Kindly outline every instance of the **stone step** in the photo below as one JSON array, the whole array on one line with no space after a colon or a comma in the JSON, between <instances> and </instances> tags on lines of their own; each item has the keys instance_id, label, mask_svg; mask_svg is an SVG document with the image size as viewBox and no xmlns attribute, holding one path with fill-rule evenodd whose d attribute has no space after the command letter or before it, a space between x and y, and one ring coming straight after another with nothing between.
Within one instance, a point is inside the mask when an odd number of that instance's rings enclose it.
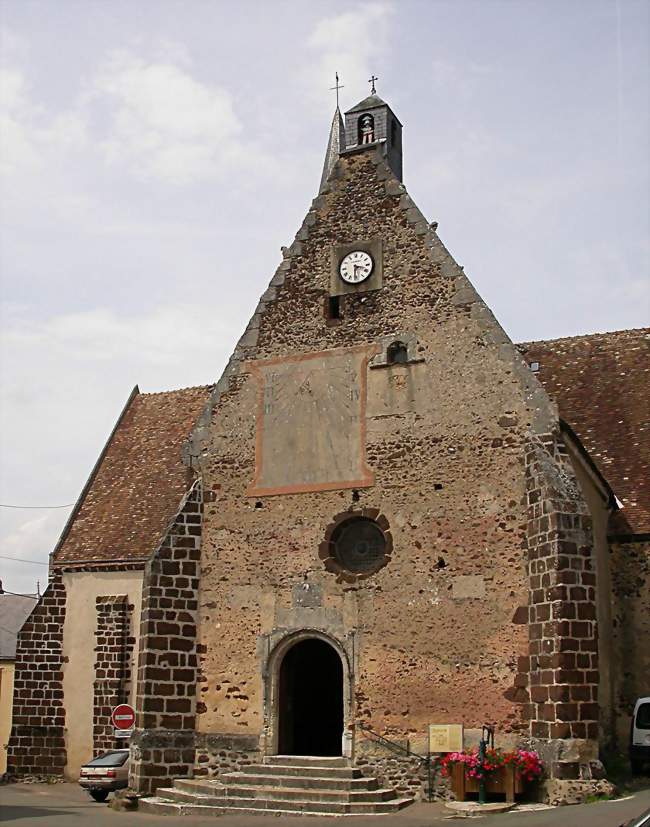
<instances>
[{"instance_id":1,"label":"stone step","mask_svg":"<svg viewBox=\"0 0 650 827\"><path fill-rule=\"evenodd\" d=\"M324 768L331 767L350 767L350 759L340 756L328 757L330 756L308 756L286 755L273 755L262 758L265 765L274 765L306 767L320 767Z\"/></svg>"},{"instance_id":2,"label":"stone step","mask_svg":"<svg viewBox=\"0 0 650 827\"><path fill-rule=\"evenodd\" d=\"M323 788L319 789L300 787L281 787L226 786L227 795L231 797L259 797L268 796L269 798L296 799L315 801L368 802L377 802L387 801L397 798L395 790L386 788L382 789L365 790L361 789L345 790Z\"/></svg>"},{"instance_id":3,"label":"stone step","mask_svg":"<svg viewBox=\"0 0 650 827\"><path fill-rule=\"evenodd\" d=\"M170 788L158 790L158 795L166 800L178 803L209 805L219 807L232 807L263 811L274 810L305 812L315 811L333 814L351 813L355 812L364 813L384 812L393 809L393 801L372 801L368 802L315 800L304 798L288 798L281 792L276 796L269 790L267 795L260 797L255 796L243 797L228 796L225 792L220 796L209 797L203 796L197 796Z\"/></svg>"},{"instance_id":4,"label":"stone step","mask_svg":"<svg viewBox=\"0 0 650 827\"><path fill-rule=\"evenodd\" d=\"M362 773L358 768L347 766L328 766L296 764L264 763L241 765L239 773L267 775L300 775L306 778L313 777L339 779L351 779L361 777Z\"/></svg>"},{"instance_id":5,"label":"stone step","mask_svg":"<svg viewBox=\"0 0 650 827\"><path fill-rule=\"evenodd\" d=\"M238 771L222 774L217 780L176 778L173 787L159 790L155 797L140 800L142 811L161 814L194 815L251 814L345 816L390 814L412 803L414 798L400 797L394 789L379 789L378 779L364 777L360 769L351 766L349 760L342 757L269 756L262 759L262 763L243 765Z\"/></svg>"},{"instance_id":6,"label":"stone step","mask_svg":"<svg viewBox=\"0 0 650 827\"><path fill-rule=\"evenodd\" d=\"M224 784L216 780L176 778L173 783L175 789L194 794L208 797L212 797L221 793L225 788Z\"/></svg>"},{"instance_id":7,"label":"stone step","mask_svg":"<svg viewBox=\"0 0 650 827\"><path fill-rule=\"evenodd\" d=\"M326 788L348 790L356 789L371 790L377 789L379 783L373 778L365 778L359 773L353 777L337 777L305 776L297 774L297 768L293 768L293 774L267 774L263 772L256 773L248 772L234 772L221 775L219 780L225 785L264 786L281 786L322 789Z\"/></svg>"},{"instance_id":8,"label":"stone step","mask_svg":"<svg viewBox=\"0 0 650 827\"><path fill-rule=\"evenodd\" d=\"M344 791L329 789L319 789L280 787L242 787L216 786L208 790L200 788L189 790L176 783L174 787L158 791L160 795L172 800L190 802L198 796L209 801L221 802L224 798L231 799L249 798L260 799L264 798L275 799L309 801L313 802L366 803L377 803L394 800L398 794L392 789L381 789L370 791L365 790L355 791Z\"/></svg>"},{"instance_id":9,"label":"stone step","mask_svg":"<svg viewBox=\"0 0 650 827\"><path fill-rule=\"evenodd\" d=\"M315 815L330 816L334 815L345 816L393 813L413 802L412 798L397 799L388 802L374 803L350 803L346 804L302 801L286 801L282 799L239 799L235 802L228 800L223 803L206 803L206 796L195 796L195 802L191 803L173 801L167 798L160 789L158 796L140 800L140 808L143 812L162 814L213 816L225 814L253 815L257 814L290 815Z\"/></svg>"}]
</instances>

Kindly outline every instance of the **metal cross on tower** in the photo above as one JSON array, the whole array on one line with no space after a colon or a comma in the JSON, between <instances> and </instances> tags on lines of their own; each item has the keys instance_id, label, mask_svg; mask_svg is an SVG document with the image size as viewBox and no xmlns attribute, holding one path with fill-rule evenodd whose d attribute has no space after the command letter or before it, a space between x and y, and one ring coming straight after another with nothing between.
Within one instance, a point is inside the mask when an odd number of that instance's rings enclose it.
<instances>
[{"instance_id":1,"label":"metal cross on tower","mask_svg":"<svg viewBox=\"0 0 650 827\"><path fill-rule=\"evenodd\" d=\"M339 84L339 79L338 72L336 72L335 75L336 82L335 87L331 87L330 90L336 90L336 100L337 110L339 107L339 89L344 87L344 85Z\"/></svg>"},{"instance_id":2,"label":"metal cross on tower","mask_svg":"<svg viewBox=\"0 0 650 827\"><path fill-rule=\"evenodd\" d=\"M374 76L374 73L369 80L368 82L372 84L371 89L371 94L376 94L375 81L379 79L378 77Z\"/></svg>"}]
</instances>

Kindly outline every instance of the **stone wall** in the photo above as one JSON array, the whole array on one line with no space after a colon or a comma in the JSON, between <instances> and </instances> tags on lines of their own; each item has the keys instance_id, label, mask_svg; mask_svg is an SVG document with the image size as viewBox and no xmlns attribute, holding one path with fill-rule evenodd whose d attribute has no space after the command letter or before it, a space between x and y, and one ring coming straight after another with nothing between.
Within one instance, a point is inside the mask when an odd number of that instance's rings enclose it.
<instances>
[{"instance_id":1,"label":"stone wall","mask_svg":"<svg viewBox=\"0 0 650 827\"><path fill-rule=\"evenodd\" d=\"M204 777L215 778L224 773L239 771L242 766L260 762L259 740L253 736L241 736L215 735L197 732L195 744L196 756L193 774L196 777Z\"/></svg>"},{"instance_id":2,"label":"stone wall","mask_svg":"<svg viewBox=\"0 0 650 827\"><path fill-rule=\"evenodd\" d=\"M623 540L611 542L611 569L613 588L613 624L614 646L615 705L617 726L617 745L620 751L626 752L629 740L630 723L635 701L638 697L650 695L650 539L646 538L635 541L631 538L627 542Z\"/></svg>"},{"instance_id":3,"label":"stone wall","mask_svg":"<svg viewBox=\"0 0 650 827\"><path fill-rule=\"evenodd\" d=\"M526 709L531 721L531 736L542 739L583 739L598 740L598 643L596 623L596 580L591 521L569 463L565 446L559 434L533 443L527 456L529 517L528 550L530 586L530 607L522 617L529 627L529 660L523 663L528 669L530 704ZM579 774L578 766L556 768L558 772Z\"/></svg>"},{"instance_id":4,"label":"stone wall","mask_svg":"<svg viewBox=\"0 0 650 827\"><path fill-rule=\"evenodd\" d=\"M529 507L525 464L530 441L558 429L557 411L466 278L385 164L369 151L341 158L327 192L315 202L258 308L186 449L188 460L218 497L205 511L199 629L202 664L199 732L259 735L264 751L274 750L272 647L285 636L309 628L336 641L340 650L351 653L349 674L353 692L344 726L361 721L392 738L407 739L422 753L429 723L463 723L468 730L495 723L499 743L505 747L530 737L530 720L549 725L529 698ZM591 670L595 629L591 617L549 616L569 588L588 588L584 503L577 488L554 507L558 519L573 521L554 536L551 557L565 569L554 582L555 595L530 624L536 648L544 638L577 641L573 650L553 650L559 661L569 654L586 656ZM393 549L388 564L370 576L349 582L327 569L317 553L335 516L382 513L390 527ZM323 304L329 298L333 244L382 238L382 289L345 294L337 325L325 322ZM271 428L274 403L287 430L282 454L275 429L270 442L285 478L267 494L254 493ZM553 723L574 723L576 732L594 722L585 699L552 700ZM411 342L414 352L404 364L353 362L352 355L365 348L368 361L394 340ZM544 447L544 467L538 470L538 484L548 490L563 471L564 458ZM339 425L323 428L310 412L320 391L319 411L340 399ZM360 485L341 478L341 466L359 468ZM298 441L309 452L310 466L290 447ZM591 677L579 673L580 691L591 692ZM543 623L575 623L552 632ZM361 422L361 438L344 424ZM542 528L531 546L543 547ZM310 364L326 375L308 375ZM591 611L587 592L581 612ZM314 601L300 602L306 588ZM274 376L282 378L275 396Z\"/></svg>"},{"instance_id":5,"label":"stone wall","mask_svg":"<svg viewBox=\"0 0 650 827\"><path fill-rule=\"evenodd\" d=\"M190 775L194 764L194 734L198 672L197 649L197 616L201 550L202 490L200 482L196 481L184 499L162 542L145 569L141 619L136 710L136 730L131 741L131 787L144 794L150 794L174 776Z\"/></svg>"},{"instance_id":6,"label":"stone wall","mask_svg":"<svg viewBox=\"0 0 650 827\"><path fill-rule=\"evenodd\" d=\"M112 709L119 704L129 703L131 688L131 664L135 639L131 634L131 620L133 608L126 595L113 595L96 597L97 625L95 633L96 643L95 679L93 690L93 749L95 754L111 748L119 747L123 744L114 737L114 729L111 718Z\"/></svg>"},{"instance_id":7,"label":"stone wall","mask_svg":"<svg viewBox=\"0 0 650 827\"><path fill-rule=\"evenodd\" d=\"M434 754L431 758L431 772L429 773L425 752L415 755L406 753L408 741L402 742L403 751L399 749L397 741L392 748L370 736L357 737L355 752L354 763L365 776L377 778L381 788L392 788L405 797L413 797L417 800L428 800L430 794L432 799L448 798L450 794L449 782L440 773L439 762Z\"/></svg>"},{"instance_id":8,"label":"stone wall","mask_svg":"<svg viewBox=\"0 0 650 827\"><path fill-rule=\"evenodd\" d=\"M14 683L14 697L12 730L8 749L7 766L9 776L41 775L46 776L62 775L66 762L65 729L66 712L64 708L62 678L63 656L63 626L66 609L66 595L60 574L54 572L46 590L18 635Z\"/></svg>"}]
</instances>

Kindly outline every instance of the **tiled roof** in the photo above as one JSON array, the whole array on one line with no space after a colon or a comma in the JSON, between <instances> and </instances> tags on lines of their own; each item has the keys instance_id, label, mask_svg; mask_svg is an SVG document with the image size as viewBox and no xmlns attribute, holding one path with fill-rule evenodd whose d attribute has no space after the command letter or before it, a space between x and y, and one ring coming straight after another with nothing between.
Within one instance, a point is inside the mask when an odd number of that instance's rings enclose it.
<instances>
[{"instance_id":1,"label":"tiled roof","mask_svg":"<svg viewBox=\"0 0 650 827\"><path fill-rule=\"evenodd\" d=\"M54 552L54 563L65 563L128 560L142 560L153 552L190 482L189 472L181 459L181 445L190 433L209 396L211 386L203 386L162 393L141 394L135 389L89 480Z\"/></svg>"},{"instance_id":2,"label":"tiled roof","mask_svg":"<svg viewBox=\"0 0 650 827\"><path fill-rule=\"evenodd\" d=\"M650 327L521 344L519 347L528 363L539 362L539 370L536 374L549 394L558 404L561 417L570 425L623 505L623 509L617 513L610 528L615 533L645 533L650 531L650 352Z\"/></svg>"},{"instance_id":3,"label":"tiled roof","mask_svg":"<svg viewBox=\"0 0 650 827\"><path fill-rule=\"evenodd\" d=\"M16 642L18 633L36 605L38 600L37 595L19 595L0 592L0 660L14 660L16 652Z\"/></svg>"}]
</instances>

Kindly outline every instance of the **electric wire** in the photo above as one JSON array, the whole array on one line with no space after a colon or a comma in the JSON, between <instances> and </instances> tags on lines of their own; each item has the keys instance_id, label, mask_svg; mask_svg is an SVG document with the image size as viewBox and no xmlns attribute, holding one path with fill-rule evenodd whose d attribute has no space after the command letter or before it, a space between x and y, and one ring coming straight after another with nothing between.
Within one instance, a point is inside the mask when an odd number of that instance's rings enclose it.
<instances>
[{"instance_id":1,"label":"electric wire","mask_svg":"<svg viewBox=\"0 0 650 827\"><path fill-rule=\"evenodd\" d=\"M39 565L48 566L50 563L40 561L36 561L23 558L18 558L2 555L0 555L0 559L19 562L28 563Z\"/></svg>"},{"instance_id":2,"label":"electric wire","mask_svg":"<svg viewBox=\"0 0 650 827\"><path fill-rule=\"evenodd\" d=\"M36 506L24 505L4 504L0 504L0 508L19 509L26 509L33 510L31 509L46 510L59 509L72 507L74 503L59 505L47 506Z\"/></svg>"}]
</instances>

